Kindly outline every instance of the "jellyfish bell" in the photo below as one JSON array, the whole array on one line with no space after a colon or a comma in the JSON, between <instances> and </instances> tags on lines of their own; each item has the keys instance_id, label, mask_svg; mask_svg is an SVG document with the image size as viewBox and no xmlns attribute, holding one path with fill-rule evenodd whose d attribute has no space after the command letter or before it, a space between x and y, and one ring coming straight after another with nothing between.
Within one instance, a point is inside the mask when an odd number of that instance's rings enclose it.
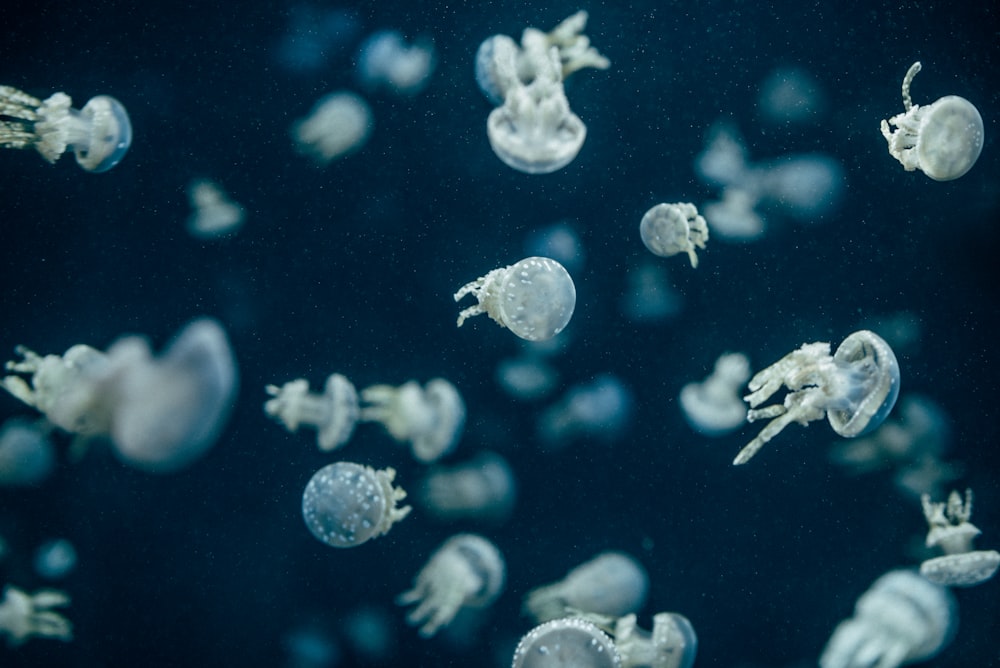
<instances>
[{"instance_id":1,"label":"jellyfish bell","mask_svg":"<svg viewBox=\"0 0 1000 668\"><path fill-rule=\"evenodd\" d=\"M886 342L876 334L867 330L860 330L847 337L838 348L833 357L834 363L849 370L847 375L848 387L844 388L846 397L842 404L827 411L827 419L834 431L840 435L848 438L868 434L880 426L896 404L900 386L900 371L895 354Z\"/></svg>"},{"instance_id":2,"label":"jellyfish bell","mask_svg":"<svg viewBox=\"0 0 1000 668\"><path fill-rule=\"evenodd\" d=\"M612 639L593 623L577 617L565 617L543 623L530 631L520 640L514 652L512 668L620 668L623 662Z\"/></svg>"},{"instance_id":3,"label":"jellyfish bell","mask_svg":"<svg viewBox=\"0 0 1000 668\"><path fill-rule=\"evenodd\" d=\"M104 94L90 99L78 115L88 121L85 132L81 134L74 134L73 130L82 130L84 126L74 125L67 143L74 151L76 161L87 171L98 173L106 171L118 164L130 147L132 140L132 129L130 119L123 105L114 98Z\"/></svg>"}]
</instances>

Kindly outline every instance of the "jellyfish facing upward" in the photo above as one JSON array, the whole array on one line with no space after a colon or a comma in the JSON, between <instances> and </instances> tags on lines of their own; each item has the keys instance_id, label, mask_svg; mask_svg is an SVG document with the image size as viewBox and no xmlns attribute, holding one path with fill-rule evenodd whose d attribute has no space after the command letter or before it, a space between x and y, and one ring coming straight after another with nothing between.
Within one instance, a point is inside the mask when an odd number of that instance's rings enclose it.
<instances>
[{"instance_id":1,"label":"jellyfish facing upward","mask_svg":"<svg viewBox=\"0 0 1000 668\"><path fill-rule=\"evenodd\" d=\"M1000 567L1000 553L994 550L973 550L973 540L982 532L970 522L973 498L971 489L967 489L964 504L958 491L952 491L946 503L932 503L929 495L925 494L921 498L924 514L929 526L926 542L927 547L939 547L945 555L925 560L920 567L920 574L934 583L954 587L967 587L976 585L991 579Z\"/></svg>"},{"instance_id":2,"label":"jellyfish facing upward","mask_svg":"<svg viewBox=\"0 0 1000 668\"><path fill-rule=\"evenodd\" d=\"M947 181L959 178L968 172L978 159L984 145L984 124L977 108L965 98L949 95L923 107L912 103L910 89L913 79L921 69L921 62L915 62L905 74L902 85L904 112L881 122L881 132L888 144L889 153L901 163L906 171L920 170L935 181Z\"/></svg>"},{"instance_id":3,"label":"jellyfish facing upward","mask_svg":"<svg viewBox=\"0 0 1000 668\"><path fill-rule=\"evenodd\" d=\"M401 34L395 30L381 30L368 37L359 49L357 59L358 74L364 85L373 88L385 85L403 95L411 95L421 92L426 86L435 65L435 53L433 43L428 39L419 39L412 45L408 45Z\"/></svg>"},{"instance_id":4,"label":"jellyfish facing upward","mask_svg":"<svg viewBox=\"0 0 1000 668\"><path fill-rule=\"evenodd\" d=\"M683 615L671 612L662 612L654 615L652 632L639 628L635 613L616 618L611 616L575 611L571 615L594 624L613 637L615 646L620 656L622 668L691 668L697 655L697 636L689 620Z\"/></svg>"},{"instance_id":5,"label":"jellyfish facing upward","mask_svg":"<svg viewBox=\"0 0 1000 668\"><path fill-rule=\"evenodd\" d=\"M53 163L68 150L73 150L77 163L86 171L97 173L106 171L117 165L127 151L132 141L132 129L129 117L123 105L114 98L104 95L93 97L79 110L72 108L72 99L64 93L58 92L42 101L11 86L0 86L0 147L21 149L34 148L46 161Z\"/></svg>"},{"instance_id":6,"label":"jellyfish facing upward","mask_svg":"<svg viewBox=\"0 0 1000 668\"><path fill-rule=\"evenodd\" d=\"M680 393L680 403L685 417L693 429L707 436L722 436L738 428L744 422L746 411L738 391L750 377L750 362L746 355L739 353L728 353L719 357L715 363L713 372L701 382L692 382L683 386Z\"/></svg>"},{"instance_id":7,"label":"jellyfish facing upward","mask_svg":"<svg viewBox=\"0 0 1000 668\"><path fill-rule=\"evenodd\" d=\"M882 338L868 330L860 330L848 336L831 357L829 342L805 344L769 367L757 373L749 382L750 393L743 398L751 406L746 418L750 422L767 418L772 419L758 435L739 452L733 463L739 465L748 462L761 447L794 421L804 425L826 417L834 431L843 437L852 438L872 431L882 423L895 404L899 391L900 377L898 363L892 350ZM783 403L757 408L783 386L789 389Z\"/></svg>"}]
</instances>

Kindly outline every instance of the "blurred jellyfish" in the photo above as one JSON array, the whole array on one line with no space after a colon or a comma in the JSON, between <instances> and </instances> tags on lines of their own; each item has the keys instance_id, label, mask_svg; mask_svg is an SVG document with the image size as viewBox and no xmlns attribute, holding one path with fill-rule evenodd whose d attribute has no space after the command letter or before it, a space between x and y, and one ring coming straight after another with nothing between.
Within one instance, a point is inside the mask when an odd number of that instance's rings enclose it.
<instances>
[{"instance_id":1,"label":"blurred jellyfish","mask_svg":"<svg viewBox=\"0 0 1000 668\"><path fill-rule=\"evenodd\" d=\"M705 183L713 185L730 186L745 182L748 178L749 168L748 154L743 139L735 128L729 124L720 122L715 124L708 133L705 150L695 158L695 171Z\"/></svg>"},{"instance_id":2,"label":"blurred jellyfish","mask_svg":"<svg viewBox=\"0 0 1000 668\"><path fill-rule=\"evenodd\" d=\"M326 67L334 56L345 51L356 39L361 32L362 24L354 10L339 8L322 8L309 5L296 5L288 10L288 29L279 39L275 47L274 56L279 65L293 72L305 74L317 72Z\"/></svg>"},{"instance_id":3,"label":"blurred jellyfish","mask_svg":"<svg viewBox=\"0 0 1000 668\"><path fill-rule=\"evenodd\" d=\"M614 617L619 617L636 612L644 606L649 586L648 575L642 565L632 557L622 552L607 551L569 571L561 581L533 589L524 599L524 611L540 623L568 615L568 609Z\"/></svg>"},{"instance_id":4,"label":"blurred jellyfish","mask_svg":"<svg viewBox=\"0 0 1000 668\"><path fill-rule=\"evenodd\" d=\"M898 490L909 496L918 498L924 494L934 497L940 497L947 486L961 478L965 473L965 467L961 462L944 461L932 454L923 454L914 462L903 468L899 469L893 477L893 482Z\"/></svg>"},{"instance_id":5,"label":"blurred jellyfish","mask_svg":"<svg viewBox=\"0 0 1000 668\"><path fill-rule=\"evenodd\" d=\"M381 30L369 36L359 48L357 59L358 73L363 84L371 89L385 85L404 95L412 95L420 92L426 87L435 65L435 54L433 44L429 39L419 39L412 45L407 45L401 33L394 30Z\"/></svg>"},{"instance_id":6,"label":"blurred jellyfish","mask_svg":"<svg viewBox=\"0 0 1000 668\"><path fill-rule=\"evenodd\" d=\"M819 80L802 67L777 67L769 73L761 84L758 96L759 109L764 120L773 123L792 123L815 122L823 115L826 107L826 97Z\"/></svg>"},{"instance_id":7,"label":"blurred jellyfish","mask_svg":"<svg viewBox=\"0 0 1000 668\"><path fill-rule=\"evenodd\" d=\"M1000 553L994 550L973 550L973 541L982 532L970 522L972 511L972 489L966 489L965 503L957 491L952 491L946 503L933 503L926 493L921 499L924 514L929 526L926 542L927 547L939 547L945 555L925 560L920 567L920 574L932 582L949 587L965 587L977 585L992 578L1000 567Z\"/></svg>"},{"instance_id":8,"label":"blurred jellyfish","mask_svg":"<svg viewBox=\"0 0 1000 668\"><path fill-rule=\"evenodd\" d=\"M77 553L75 548L69 540L63 539L55 539L44 542L36 549L34 561L34 570L40 577L51 580L64 578L75 569L77 562Z\"/></svg>"},{"instance_id":9,"label":"blurred jellyfish","mask_svg":"<svg viewBox=\"0 0 1000 668\"><path fill-rule=\"evenodd\" d=\"M351 92L341 91L326 95L316 103L308 116L295 122L291 128L291 135L299 152L312 158L320 165L325 165L334 160L358 150L368 141L373 125L373 116L368 104L363 98Z\"/></svg>"},{"instance_id":10,"label":"blurred jellyfish","mask_svg":"<svg viewBox=\"0 0 1000 668\"><path fill-rule=\"evenodd\" d=\"M343 634L352 652L368 664L381 664L390 661L396 652L396 634L392 618L386 609L372 605L365 604L349 612L343 622L342 628Z\"/></svg>"},{"instance_id":11,"label":"blurred jellyfish","mask_svg":"<svg viewBox=\"0 0 1000 668\"><path fill-rule=\"evenodd\" d=\"M783 213L801 222L809 222L823 217L835 209L840 201L846 182L843 168L839 161L826 154L789 154L769 163L759 165L754 171L758 182L758 187L764 201L777 205Z\"/></svg>"},{"instance_id":12,"label":"blurred jellyfish","mask_svg":"<svg viewBox=\"0 0 1000 668\"><path fill-rule=\"evenodd\" d=\"M35 486L47 479L54 469L56 462L54 448L47 435L46 430L34 422L19 418L9 418L0 429L0 486Z\"/></svg>"},{"instance_id":13,"label":"blurred jellyfish","mask_svg":"<svg viewBox=\"0 0 1000 668\"><path fill-rule=\"evenodd\" d=\"M309 382L304 379L296 379L281 386L267 385L264 390L273 397L264 404L264 412L281 422L293 434L302 425L317 429L317 444L322 451L336 450L350 439L360 415L360 405L355 387L345 376L335 373L328 376L323 395L309 392Z\"/></svg>"},{"instance_id":14,"label":"blurred jellyfish","mask_svg":"<svg viewBox=\"0 0 1000 668\"><path fill-rule=\"evenodd\" d=\"M435 461L451 451L457 443L464 427L466 411L464 402L457 389L447 380L436 378L429 381L422 389L416 381L410 381L398 387L387 385L374 385L361 391L361 396L364 403L360 411L360 420L380 422L395 440L410 444L414 457L420 461L427 463Z\"/></svg>"},{"instance_id":15,"label":"blurred jellyfish","mask_svg":"<svg viewBox=\"0 0 1000 668\"><path fill-rule=\"evenodd\" d=\"M690 203L677 203L673 204L661 203L648 210L640 220L640 233L643 243L650 252L658 256L667 257L681 253L686 253L693 268L698 267L698 258L694 248L704 249L709 235L706 221L698 212L696 207Z\"/></svg>"},{"instance_id":16,"label":"blurred jellyfish","mask_svg":"<svg viewBox=\"0 0 1000 668\"><path fill-rule=\"evenodd\" d=\"M543 623L529 631L519 642L513 654L512 668L621 668L622 662L614 641L594 623L578 617L565 617Z\"/></svg>"},{"instance_id":17,"label":"blurred jellyfish","mask_svg":"<svg viewBox=\"0 0 1000 668\"><path fill-rule=\"evenodd\" d=\"M621 298L621 311L628 320L634 322L655 322L667 319L678 314L682 307L682 297L671 285L667 271L662 265L644 262L628 270L626 277L626 288Z\"/></svg>"},{"instance_id":18,"label":"blurred jellyfish","mask_svg":"<svg viewBox=\"0 0 1000 668\"><path fill-rule=\"evenodd\" d=\"M957 626L957 603L947 589L910 570L894 570L883 575L858 599L853 617L842 622L837 626L819 658L819 668L892 668L933 658L952 640Z\"/></svg>"},{"instance_id":19,"label":"blurred jellyfish","mask_svg":"<svg viewBox=\"0 0 1000 668\"><path fill-rule=\"evenodd\" d=\"M529 232L525 240L524 248L529 256L538 256L550 258L560 263L572 274L582 270L585 262L585 251L579 235L570 221L561 221L556 223L535 229Z\"/></svg>"},{"instance_id":20,"label":"blurred jellyfish","mask_svg":"<svg viewBox=\"0 0 1000 668\"><path fill-rule=\"evenodd\" d=\"M510 466L504 458L494 452L481 452L469 461L450 467L433 470L426 475L416 496L419 503L431 516L444 521L453 521L461 519L474 519L497 522L502 522L510 516L516 499L517 485L515 476Z\"/></svg>"},{"instance_id":21,"label":"blurred jellyfish","mask_svg":"<svg viewBox=\"0 0 1000 668\"><path fill-rule=\"evenodd\" d=\"M596 625L613 637L615 646L620 656L622 668L691 668L697 655L697 636L689 620L681 614L664 611L653 616L653 631L646 631L638 626L636 614L630 614L617 618L611 616L573 611L573 616Z\"/></svg>"},{"instance_id":22,"label":"blurred jellyfish","mask_svg":"<svg viewBox=\"0 0 1000 668\"><path fill-rule=\"evenodd\" d=\"M496 378L498 383L509 396L525 400L533 400L547 397L554 389L558 380L558 372L541 357L537 355L523 354L519 356L505 359L498 362L496 370Z\"/></svg>"},{"instance_id":23,"label":"blurred jellyfish","mask_svg":"<svg viewBox=\"0 0 1000 668\"><path fill-rule=\"evenodd\" d=\"M333 668L340 663L341 653L336 641L317 623L308 623L296 627L284 634L282 642L287 654L286 668Z\"/></svg>"},{"instance_id":24,"label":"blurred jellyfish","mask_svg":"<svg viewBox=\"0 0 1000 668\"><path fill-rule=\"evenodd\" d=\"M235 233L242 225L245 215L244 209L238 204L230 200L227 195L217 184L205 179L193 180L188 187L188 198L193 211L187 222L187 229L192 236L201 239L210 239Z\"/></svg>"},{"instance_id":25,"label":"blurred jellyfish","mask_svg":"<svg viewBox=\"0 0 1000 668\"><path fill-rule=\"evenodd\" d=\"M537 433L542 445L549 449L559 449L579 438L591 438L610 442L618 438L629 424L633 407L633 398L629 389L615 376L601 373L588 383L579 384L570 388L560 401L546 409L538 418Z\"/></svg>"},{"instance_id":26,"label":"blurred jellyfish","mask_svg":"<svg viewBox=\"0 0 1000 668\"><path fill-rule=\"evenodd\" d=\"M746 416L745 406L740 395L740 390L750 377L751 373L749 359L743 353L728 353L719 357L715 364L713 372L704 381L689 383L683 386L680 393L680 403L685 417L693 429L707 436L721 436L736 430L743 424Z\"/></svg>"},{"instance_id":27,"label":"blurred jellyfish","mask_svg":"<svg viewBox=\"0 0 1000 668\"><path fill-rule=\"evenodd\" d=\"M73 639L71 623L54 609L69 605L70 599L65 593L55 590L43 589L30 594L8 584L4 590L4 595L0 603L0 635L7 635L8 646L17 647L32 637L47 638L69 641Z\"/></svg>"},{"instance_id":28,"label":"blurred jellyfish","mask_svg":"<svg viewBox=\"0 0 1000 668\"><path fill-rule=\"evenodd\" d=\"M705 218L713 234L721 238L733 241L752 241L762 236L765 228L765 220L754 210L761 198L758 194L737 186L730 186L723 190L721 200L707 203L703 208Z\"/></svg>"}]
</instances>

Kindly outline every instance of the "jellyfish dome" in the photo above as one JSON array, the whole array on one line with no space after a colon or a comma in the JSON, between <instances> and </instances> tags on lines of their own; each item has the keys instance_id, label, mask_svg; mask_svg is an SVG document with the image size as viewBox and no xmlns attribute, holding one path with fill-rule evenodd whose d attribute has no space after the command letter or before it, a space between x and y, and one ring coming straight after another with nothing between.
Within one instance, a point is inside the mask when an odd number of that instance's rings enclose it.
<instances>
[{"instance_id":1,"label":"jellyfish dome","mask_svg":"<svg viewBox=\"0 0 1000 668\"><path fill-rule=\"evenodd\" d=\"M620 668L623 663L613 640L597 626L589 621L576 617L567 617L544 623L534 628L521 639L514 652L512 668Z\"/></svg>"}]
</instances>

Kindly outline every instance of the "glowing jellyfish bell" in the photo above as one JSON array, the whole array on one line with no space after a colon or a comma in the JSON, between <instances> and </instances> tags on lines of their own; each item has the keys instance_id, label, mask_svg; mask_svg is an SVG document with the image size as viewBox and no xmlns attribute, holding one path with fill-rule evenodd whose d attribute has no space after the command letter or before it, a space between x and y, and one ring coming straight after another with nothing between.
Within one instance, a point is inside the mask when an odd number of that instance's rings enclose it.
<instances>
[{"instance_id":1,"label":"glowing jellyfish bell","mask_svg":"<svg viewBox=\"0 0 1000 668\"><path fill-rule=\"evenodd\" d=\"M534 628L521 639L514 652L512 668L621 668L622 661L614 641L595 624L579 617L566 617L544 623Z\"/></svg>"},{"instance_id":2,"label":"glowing jellyfish bell","mask_svg":"<svg viewBox=\"0 0 1000 668\"><path fill-rule=\"evenodd\" d=\"M921 62L915 62L906 73L902 85L904 112L881 122L881 132L887 141L890 154L900 162L906 171L920 170L935 181L947 181L957 179L969 171L980 155L984 141L984 126L981 116L975 106L964 98L952 95L943 97L928 106L912 105L910 87L915 76L921 69ZM895 126L895 130L890 130L890 125Z\"/></svg>"},{"instance_id":3,"label":"glowing jellyfish bell","mask_svg":"<svg viewBox=\"0 0 1000 668\"><path fill-rule=\"evenodd\" d=\"M698 267L698 258L694 248L704 249L709 235L706 219L699 214L697 208L691 203L662 203L656 205L647 211L640 221L640 233L643 243L650 252L661 257L668 257L682 252L687 254L693 268Z\"/></svg>"}]
</instances>

